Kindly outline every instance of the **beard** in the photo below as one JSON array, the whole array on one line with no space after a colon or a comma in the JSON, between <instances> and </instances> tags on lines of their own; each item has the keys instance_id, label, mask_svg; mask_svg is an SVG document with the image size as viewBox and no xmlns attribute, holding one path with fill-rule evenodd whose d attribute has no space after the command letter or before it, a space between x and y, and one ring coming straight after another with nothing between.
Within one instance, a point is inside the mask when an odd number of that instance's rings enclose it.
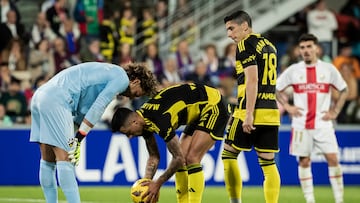
<instances>
[{"instance_id":1,"label":"beard","mask_svg":"<svg viewBox=\"0 0 360 203\"><path fill-rule=\"evenodd\" d=\"M310 65L312 62L312 60L308 59L306 59L304 60L305 64Z\"/></svg>"}]
</instances>

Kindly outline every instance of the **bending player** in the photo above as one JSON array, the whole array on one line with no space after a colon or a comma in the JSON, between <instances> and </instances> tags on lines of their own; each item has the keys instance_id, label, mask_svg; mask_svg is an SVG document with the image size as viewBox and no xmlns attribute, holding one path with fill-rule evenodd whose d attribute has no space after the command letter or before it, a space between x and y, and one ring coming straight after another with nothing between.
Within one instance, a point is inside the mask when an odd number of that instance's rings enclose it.
<instances>
[{"instance_id":1,"label":"bending player","mask_svg":"<svg viewBox=\"0 0 360 203\"><path fill-rule=\"evenodd\" d=\"M76 180L74 166L71 162L77 164L79 157L81 140L84 138L101 117L106 107L118 93L131 98L154 93L156 90L156 80L151 72L143 64L129 64L124 68L113 64L93 62L89 62L74 66L60 72L37 90L32 98L31 105L31 113L32 119L30 141L39 143L40 147L41 155L39 177L46 201L50 203L57 202L57 193L56 170L59 184L68 202L75 203L80 203L80 197ZM80 125L75 137L73 136L74 130L74 122Z\"/></svg>"},{"instance_id":2,"label":"bending player","mask_svg":"<svg viewBox=\"0 0 360 203\"><path fill-rule=\"evenodd\" d=\"M228 112L219 91L213 88L207 86L194 84L184 84L182 85L172 86L163 90L156 95L135 112L125 108L118 109L115 113L112 122L112 129L126 134L129 138L142 135L145 139L150 156L146 168L145 178L152 179L157 169L159 158L158 150L154 135L156 133L163 138L166 143L168 149L173 157L169 165L163 174L156 180L149 182L148 198L149 202L157 201L160 188L176 171L175 179L178 203L200 203L201 201L205 183L203 171L200 162L204 155L214 144L216 140L222 140L228 117ZM182 125L186 126L180 138L175 134L175 130Z\"/></svg>"}]
</instances>

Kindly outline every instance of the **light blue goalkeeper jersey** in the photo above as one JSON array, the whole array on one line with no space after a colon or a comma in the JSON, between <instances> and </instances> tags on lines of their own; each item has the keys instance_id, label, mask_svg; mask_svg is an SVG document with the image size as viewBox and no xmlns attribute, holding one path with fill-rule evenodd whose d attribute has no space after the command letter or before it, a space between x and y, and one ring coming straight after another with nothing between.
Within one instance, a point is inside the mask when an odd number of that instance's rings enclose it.
<instances>
[{"instance_id":1,"label":"light blue goalkeeper jersey","mask_svg":"<svg viewBox=\"0 0 360 203\"><path fill-rule=\"evenodd\" d=\"M55 96L55 99L61 100L65 99L69 101L68 103L76 123L80 124L84 117L91 123L95 125L102 115L106 107L116 95L125 91L129 85L129 79L124 69L119 66L113 64L96 62L86 62L64 70L59 73L52 78L45 84L38 89L38 91L45 91L49 93L49 97ZM59 91L55 94L52 94L54 91Z\"/></svg>"}]
</instances>

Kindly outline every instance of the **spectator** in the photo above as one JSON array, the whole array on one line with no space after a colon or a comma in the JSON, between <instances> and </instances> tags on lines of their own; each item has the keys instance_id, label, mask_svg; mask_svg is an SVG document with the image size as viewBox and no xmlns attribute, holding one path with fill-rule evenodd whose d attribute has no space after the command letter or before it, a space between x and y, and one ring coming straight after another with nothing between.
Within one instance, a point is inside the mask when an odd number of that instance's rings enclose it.
<instances>
[{"instance_id":1,"label":"spectator","mask_svg":"<svg viewBox=\"0 0 360 203\"><path fill-rule=\"evenodd\" d=\"M59 31L61 23L62 23L69 17L69 13L67 8L65 7L66 3L66 0L55 0L55 4L48 9L47 9L46 13L46 17L50 24L50 26L53 32L57 34L58 36L62 36L61 35Z\"/></svg>"},{"instance_id":2,"label":"spectator","mask_svg":"<svg viewBox=\"0 0 360 203\"><path fill-rule=\"evenodd\" d=\"M352 73L353 73L357 80L360 80L360 65L358 59L352 55L352 47L350 43L344 43L346 44L342 44L340 47L339 55L334 58L332 62L337 69L340 70L342 66L342 64L349 64L351 65L353 69Z\"/></svg>"},{"instance_id":3,"label":"spectator","mask_svg":"<svg viewBox=\"0 0 360 203\"><path fill-rule=\"evenodd\" d=\"M0 31L1 35L0 40L0 52L4 50L12 39L22 39L26 44L27 40L26 33L24 25L18 22L16 12L12 10L11 10L7 12L7 22L3 23L0 24Z\"/></svg>"},{"instance_id":4,"label":"spectator","mask_svg":"<svg viewBox=\"0 0 360 203\"><path fill-rule=\"evenodd\" d=\"M0 96L1 98L1 94L8 91L9 89L10 84L13 77L10 70L7 62L3 62L1 63L0 64Z\"/></svg>"},{"instance_id":5,"label":"spectator","mask_svg":"<svg viewBox=\"0 0 360 203\"><path fill-rule=\"evenodd\" d=\"M348 1L345 5L341 10L341 13L348 16L353 17L351 18L355 19L355 24L350 24L349 30L350 38L350 43L352 44L353 54L355 56L358 58L360 58L360 34L359 36L360 28L360 0L348 0Z\"/></svg>"},{"instance_id":6,"label":"spectator","mask_svg":"<svg viewBox=\"0 0 360 203\"><path fill-rule=\"evenodd\" d=\"M40 8L41 12L47 13L45 12L54 5L56 0L45 0L40 4Z\"/></svg>"},{"instance_id":7,"label":"spectator","mask_svg":"<svg viewBox=\"0 0 360 203\"><path fill-rule=\"evenodd\" d=\"M230 43L225 47L224 51L224 55L219 60L219 73L220 77L222 77L233 76L235 71L235 61L236 51L237 45L234 43Z\"/></svg>"},{"instance_id":8,"label":"spectator","mask_svg":"<svg viewBox=\"0 0 360 203\"><path fill-rule=\"evenodd\" d=\"M158 48L156 44L155 43L151 43L146 46L146 52L142 59L142 61L143 61L147 63L150 70L155 74L158 79L163 72L163 62L161 58L158 53Z\"/></svg>"},{"instance_id":9,"label":"spectator","mask_svg":"<svg viewBox=\"0 0 360 203\"><path fill-rule=\"evenodd\" d=\"M201 60L200 60L196 63L195 67L195 71L190 73L185 76L185 81L190 82L201 84L214 87L214 85L211 80L208 72L208 68L205 62Z\"/></svg>"},{"instance_id":10,"label":"spectator","mask_svg":"<svg viewBox=\"0 0 360 203\"><path fill-rule=\"evenodd\" d=\"M26 59L24 49L24 47L20 39L12 39L8 45L8 46L1 54L1 60L7 62L8 62L10 70L13 71L23 71L27 70L26 63Z\"/></svg>"},{"instance_id":11,"label":"spectator","mask_svg":"<svg viewBox=\"0 0 360 203\"><path fill-rule=\"evenodd\" d=\"M12 122L17 123L22 123L27 109L27 104L26 99L24 95L21 90L21 86L20 85L21 81L15 78L12 78L10 84L9 89L8 91L3 93L0 99L0 104L4 105L8 116L10 116Z\"/></svg>"},{"instance_id":12,"label":"spectator","mask_svg":"<svg viewBox=\"0 0 360 203\"><path fill-rule=\"evenodd\" d=\"M90 1L84 0L77 0L74 12L74 17L76 21L79 25L80 29L82 35L85 36L93 38L98 38L99 34L99 27L101 23L103 14L103 5L104 1L102 0L94 0Z\"/></svg>"},{"instance_id":13,"label":"spectator","mask_svg":"<svg viewBox=\"0 0 360 203\"><path fill-rule=\"evenodd\" d=\"M158 30L158 38L159 44L161 44L165 43L166 39L166 32L165 32L168 27L168 11L167 2L164 0L160 0L156 2L156 3L155 20L157 24Z\"/></svg>"},{"instance_id":14,"label":"spectator","mask_svg":"<svg viewBox=\"0 0 360 203\"><path fill-rule=\"evenodd\" d=\"M124 43L128 44L133 45L135 41L134 36L135 36L136 24L137 20L135 16L133 16L133 13L130 7L128 7L124 9L120 22L119 30L120 40L120 44L124 44Z\"/></svg>"},{"instance_id":15,"label":"spectator","mask_svg":"<svg viewBox=\"0 0 360 203\"><path fill-rule=\"evenodd\" d=\"M132 46L131 45L127 43L124 43L120 45L119 60L119 65L122 66L129 63L134 61L134 59L131 54L132 50L131 51Z\"/></svg>"},{"instance_id":16,"label":"spectator","mask_svg":"<svg viewBox=\"0 0 360 203\"><path fill-rule=\"evenodd\" d=\"M343 107L340 112L337 118L337 122L340 123L350 123L354 122L352 116L351 116L353 112L350 110L351 106L352 106L357 103L357 99L359 98L358 91L359 89L357 81L353 73L353 69L352 64L348 63L342 63L339 70L347 85L348 89L348 94L345 102ZM339 92L337 91L332 91L333 97L336 101L339 97Z\"/></svg>"},{"instance_id":17,"label":"spectator","mask_svg":"<svg viewBox=\"0 0 360 203\"><path fill-rule=\"evenodd\" d=\"M138 32L140 36L138 39L137 45L138 44L144 46L146 46L157 41L157 25L151 10L150 8L146 8L142 10L142 18L140 23Z\"/></svg>"},{"instance_id":18,"label":"spectator","mask_svg":"<svg viewBox=\"0 0 360 203\"><path fill-rule=\"evenodd\" d=\"M44 75L49 78L53 76L55 73L55 61L53 53L50 48L50 45L49 40L43 38L40 42L35 45L34 49L31 50L29 56L29 68L31 75L31 80L34 86L34 84L37 78L43 75Z\"/></svg>"},{"instance_id":19,"label":"spectator","mask_svg":"<svg viewBox=\"0 0 360 203\"><path fill-rule=\"evenodd\" d=\"M116 25L113 20L113 12L110 10L104 13L104 18L100 26L100 40L101 52L108 62L113 62L117 60L118 58L118 51L119 35L116 28Z\"/></svg>"},{"instance_id":20,"label":"spectator","mask_svg":"<svg viewBox=\"0 0 360 203\"><path fill-rule=\"evenodd\" d=\"M73 56L67 51L65 42L63 38L59 37L55 39L53 43L54 47L54 52L55 70L55 74L71 66L79 63L79 60L75 57Z\"/></svg>"},{"instance_id":21,"label":"spectator","mask_svg":"<svg viewBox=\"0 0 360 203\"><path fill-rule=\"evenodd\" d=\"M181 77L178 70L177 65L176 59L172 57L170 57L166 60L163 73L158 79L162 88L165 88L173 85L178 84L182 82Z\"/></svg>"},{"instance_id":22,"label":"spectator","mask_svg":"<svg viewBox=\"0 0 360 203\"><path fill-rule=\"evenodd\" d=\"M193 59L192 58L189 51L188 42L185 40L183 40L179 42L177 46L177 50L175 54L178 70L179 71L182 78L187 74L194 71Z\"/></svg>"},{"instance_id":23,"label":"spectator","mask_svg":"<svg viewBox=\"0 0 360 203\"><path fill-rule=\"evenodd\" d=\"M334 38L333 33L338 27L336 18L334 13L330 11L327 7L325 0L318 0L315 5L315 9L312 10L308 12L307 17L307 26L308 24L309 33L314 34L319 39L319 43L323 48L325 56L326 55L333 57L332 48L332 42Z\"/></svg>"},{"instance_id":24,"label":"spectator","mask_svg":"<svg viewBox=\"0 0 360 203\"><path fill-rule=\"evenodd\" d=\"M67 51L72 55L78 54L78 53L80 50L80 31L77 24L72 19L66 18L62 24L60 25L59 32L61 36L65 39L66 43Z\"/></svg>"},{"instance_id":25,"label":"spectator","mask_svg":"<svg viewBox=\"0 0 360 203\"><path fill-rule=\"evenodd\" d=\"M105 61L105 57L101 54L100 47L100 42L98 39L92 38L94 39L89 39L90 42L87 45L80 53L80 61L85 62L97 61L98 62L103 62Z\"/></svg>"},{"instance_id":26,"label":"spectator","mask_svg":"<svg viewBox=\"0 0 360 203\"><path fill-rule=\"evenodd\" d=\"M24 95L26 99L28 106L29 107L30 107L32 96L33 96L36 89L46 82L50 78L44 75L42 75L40 76L39 77L34 80L36 81L34 81L32 86L25 89L24 91ZM26 117L25 118L26 120Z\"/></svg>"},{"instance_id":27,"label":"spectator","mask_svg":"<svg viewBox=\"0 0 360 203\"><path fill-rule=\"evenodd\" d=\"M322 46L321 45L317 45L318 49L318 58L325 62L330 63L332 63L332 57L328 55L325 54Z\"/></svg>"},{"instance_id":28,"label":"spectator","mask_svg":"<svg viewBox=\"0 0 360 203\"><path fill-rule=\"evenodd\" d=\"M1 13L0 18L0 22L3 23L7 22L7 12L11 10L15 12L17 17L17 22L18 24L21 20L20 12L19 11L16 5L13 1L9 0L1 0L0 3L0 7Z\"/></svg>"},{"instance_id":29,"label":"spectator","mask_svg":"<svg viewBox=\"0 0 360 203\"><path fill-rule=\"evenodd\" d=\"M218 72L219 66L219 58L217 53L217 49L215 45L213 44L209 44L205 47L205 51L202 57L203 63L204 61L206 68L207 66L207 71L211 79L212 83L213 84L217 86L219 85L219 76Z\"/></svg>"},{"instance_id":30,"label":"spectator","mask_svg":"<svg viewBox=\"0 0 360 203\"><path fill-rule=\"evenodd\" d=\"M301 59L301 57L298 45L292 45L287 49L286 54L282 55L282 57L280 59L280 71L281 73L288 67L292 64L295 63L299 62Z\"/></svg>"},{"instance_id":31,"label":"spectator","mask_svg":"<svg viewBox=\"0 0 360 203\"><path fill-rule=\"evenodd\" d=\"M51 41L55 39L56 38L56 34L51 30L50 25L46 18L46 14L43 12L39 12L41 13L38 13L36 21L34 25L32 26L30 40L30 47L32 48L43 39L47 39Z\"/></svg>"},{"instance_id":32,"label":"spectator","mask_svg":"<svg viewBox=\"0 0 360 203\"><path fill-rule=\"evenodd\" d=\"M360 20L360 1L358 0L348 0L340 11L340 13L356 18L358 20Z\"/></svg>"},{"instance_id":33,"label":"spectator","mask_svg":"<svg viewBox=\"0 0 360 203\"><path fill-rule=\"evenodd\" d=\"M359 20L352 16L350 16L346 14L339 13L335 15L338 23L338 29L336 33L336 35L340 44L343 43L349 43L358 41L360 39L359 35L360 31L360 20Z\"/></svg>"},{"instance_id":34,"label":"spectator","mask_svg":"<svg viewBox=\"0 0 360 203\"><path fill-rule=\"evenodd\" d=\"M0 127L3 126L12 126L13 124L12 120L11 119L7 114L6 116L6 110L3 104L0 104Z\"/></svg>"}]
</instances>

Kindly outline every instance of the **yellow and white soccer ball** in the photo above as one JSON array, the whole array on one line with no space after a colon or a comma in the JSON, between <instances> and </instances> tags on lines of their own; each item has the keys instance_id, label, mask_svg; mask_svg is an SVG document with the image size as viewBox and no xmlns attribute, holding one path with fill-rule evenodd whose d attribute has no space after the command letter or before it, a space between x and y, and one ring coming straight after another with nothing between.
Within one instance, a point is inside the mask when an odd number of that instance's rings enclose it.
<instances>
[{"instance_id":1,"label":"yellow and white soccer ball","mask_svg":"<svg viewBox=\"0 0 360 203\"><path fill-rule=\"evenodd\" d=\"M148 189L148 186L142 186L142 183L148 181L150 181L150 179L147 179L143 178L138 180L132 185L130 194L131 198L134 203L144 203L147 199L147 197L146 196L143 200L142 197L147 191Z\"/></svg>"}]
</instances>

